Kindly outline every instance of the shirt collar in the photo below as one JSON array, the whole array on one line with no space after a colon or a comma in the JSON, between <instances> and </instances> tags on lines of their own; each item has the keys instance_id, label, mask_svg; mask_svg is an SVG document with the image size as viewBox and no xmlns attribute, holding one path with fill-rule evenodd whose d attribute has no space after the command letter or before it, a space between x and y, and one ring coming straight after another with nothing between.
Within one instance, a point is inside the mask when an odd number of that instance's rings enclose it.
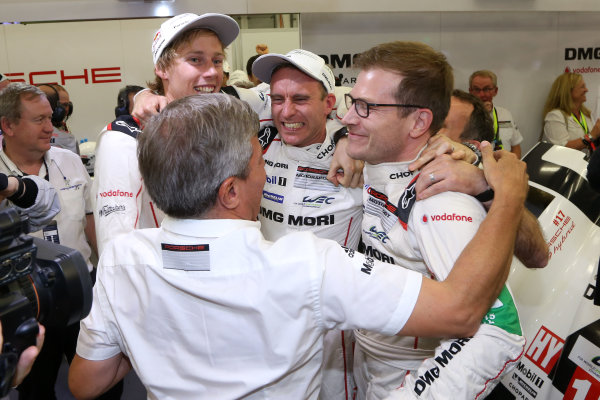
<instances>
[{"instance_id":1,"label":"shirt collar","mask_svg":"<svg viewBox=\"0 0 600 400\"><path fill-rule=\"evenodd\" d=\"M260 223L257 221L251 221L239 219L180 219L166 216L161 223L162 228L173 233L186 236L203 237L220 237L234 231L246 228L253 228L260 229Z\"/></svg>"}]
</instances>

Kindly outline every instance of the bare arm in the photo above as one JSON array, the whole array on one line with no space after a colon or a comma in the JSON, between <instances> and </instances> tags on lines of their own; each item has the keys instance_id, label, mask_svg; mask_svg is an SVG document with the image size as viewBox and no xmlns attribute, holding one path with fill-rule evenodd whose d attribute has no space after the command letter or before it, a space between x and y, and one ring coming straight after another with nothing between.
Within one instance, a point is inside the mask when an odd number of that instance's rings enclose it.
<instances>
[{"instance_id":1,"label":"bare arm","mask_svg":"<svg viewBox=\"0 0 600 400\"><path fill-rule=\"evenodd\" d=\"M490 146L482 146L485 177L496 194L487 216L480 226L475 237L465 248L457 260L447 279L441 283L425 279L415 308L410 318L400 333L404 335L443 336L462 337L472 335L478 328L483 317L499 294L507 278L517 232L524 209L524 202L527 191L527 177L525 163L519 160L511 153L504 151L493 153Z\"/></svg>"},{"instance_id":2,"label":"bare arm","mask_svg":"<svg viewBox=\"0 0 600 400\"><path fill-rule=\"evenodd\" d=\"M532 213L525 209L519 227L515 244L515 255L527 268L541 268L546 266L549 260L549 256L547 244L544 238L540 227L538 221Z\"/></svg>"},{"instance_id":3,"label":"bare arm","mask_svg":"<svg viewBox=\"0 0 600 400\"><path fill-rule=\"evenodd\" d=\"M134 99L134 106L132 111L132 115L140 120L142 126L154 115L156 114L168 104L166 97L157 95L148 89L137 93Z\"/></svg>"},{"instance_id":4,"label":"bare arm","mask_svg":"<svg viewBox=\"0 0 600 400\"><path fill-rule=\"evenodd\" d=\"M131 370L130 360L121 353L107 360L97 361L93 361L85 359L76 354L69 368L68 384L73 396L79 400L90 399L94 399L108 390L117 383L124 378L127 373Z\"/></svg>"}]
</instances>

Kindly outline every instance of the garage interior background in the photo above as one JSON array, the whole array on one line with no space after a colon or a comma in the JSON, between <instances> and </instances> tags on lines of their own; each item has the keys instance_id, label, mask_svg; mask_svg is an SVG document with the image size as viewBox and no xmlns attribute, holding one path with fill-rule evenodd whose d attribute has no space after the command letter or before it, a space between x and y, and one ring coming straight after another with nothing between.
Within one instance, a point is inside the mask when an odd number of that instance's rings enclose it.
<instances>
[{"instance_id":1,"label":"garage interior background","mask_svg":"<svg viewBox=\"0 0 600 400\"><path fill-rule=\"evenodd\" d=\"M417 3L405 1L381 1L367 5L360 1L348 0L341 4L337 2L232 0L221 4L205 1L61 0L3 0L0 9L0 72L8 74L12 79L31 83L56 82L66 86L76 107L69 124L76 137L93 141L104 126L112 120L118 90L127 84L142 85L153 76L150 48L152 36L166 17L183 12L221 12L237 17L243 33L226 51L233 69L244 69L246 59L253 54L256 43L267 43L271 52L283 52L300 46L326 57L346 86L352 86L357 73L351 67L352 56L378 43L394 40L415 40L424 42L445 53L455 70L456 88L467 89L469 73L477 69L491 69L499 75L499 93L494 102L511 110L524 137L522 147L524 155L538 140L542 125L542 106L553 79L567 68L582 73L589 89L587 106L600 116L600 34L600 1L523 0L458 0L453 2L425 1Z\"/></svg>"}]
</instances>

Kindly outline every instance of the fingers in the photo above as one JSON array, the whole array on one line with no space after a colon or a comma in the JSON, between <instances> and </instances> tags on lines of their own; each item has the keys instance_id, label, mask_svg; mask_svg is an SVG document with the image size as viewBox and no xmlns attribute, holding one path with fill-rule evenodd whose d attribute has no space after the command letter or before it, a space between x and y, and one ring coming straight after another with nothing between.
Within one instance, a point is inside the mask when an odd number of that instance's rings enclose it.
<instances>
[{"instance_id":1,"label":"fingers","mask_svg":"<svg viewBox=\"0 0 600 400\"><path fill-rule=\"evenodd\" d=\"M330 169L327 175L327 179L337 187L339 184L340 183L338 177L339 175L343 176L343 171L339 172L337 169L331 168Z\"/></svg>"},{"instance_id":2,"label":"fingers","mask_svg":"<svg viewBox=\"0 0 600 400\"><path fill-rule=\"evenodd\" d=\"M22 352L17 364L16 371L12 383L12 387L20 384L29 372L30 372L34 362L40 351L36 346L30 346Z\"/></svg>"},{"instance_id":3,"label":"fingers","mask_svg":"<svg viewBox=\"0 0 600 400\"><path fill-rule=\"evenodd\" d=\"M428 163L435 158L435 153L425 150L418 159L413 162L409 165L409 169L410 171L414 171L418 170L422 168Z\"/></svg>"}]
</instances>

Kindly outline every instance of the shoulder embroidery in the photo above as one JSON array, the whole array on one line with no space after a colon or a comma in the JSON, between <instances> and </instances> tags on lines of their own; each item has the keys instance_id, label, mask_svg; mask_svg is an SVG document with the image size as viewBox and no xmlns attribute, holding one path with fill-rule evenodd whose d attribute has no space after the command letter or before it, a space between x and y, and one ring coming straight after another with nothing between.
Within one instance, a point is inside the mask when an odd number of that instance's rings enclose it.
<instances>
[{"instance_id":1,"label":"shoulder embroidery","mask_svg":"<svg viewBox=\"0 0 600 400\"><path fill-rule=\"evenodd\" d=\"M130 115L124 115L117 118L107 126L106 130L118 131L128 135L136 139L138 134L142 132L139 124L138 120Z\"/></svg>"},{"instance_id":2,"label":"shoulder embroidery","mask_svg":"<svg viewBox=\"0 0 600 400\"><path fill-rule=\"evenodd\" d=\"M408 225L408 220L413 207L416 201L416 189L415 191L416 182L420 174L417 174L406 188L400 198L397 206L394 213L398 218L404 230L407 230Z\"/></svg>"}]
</instances>

